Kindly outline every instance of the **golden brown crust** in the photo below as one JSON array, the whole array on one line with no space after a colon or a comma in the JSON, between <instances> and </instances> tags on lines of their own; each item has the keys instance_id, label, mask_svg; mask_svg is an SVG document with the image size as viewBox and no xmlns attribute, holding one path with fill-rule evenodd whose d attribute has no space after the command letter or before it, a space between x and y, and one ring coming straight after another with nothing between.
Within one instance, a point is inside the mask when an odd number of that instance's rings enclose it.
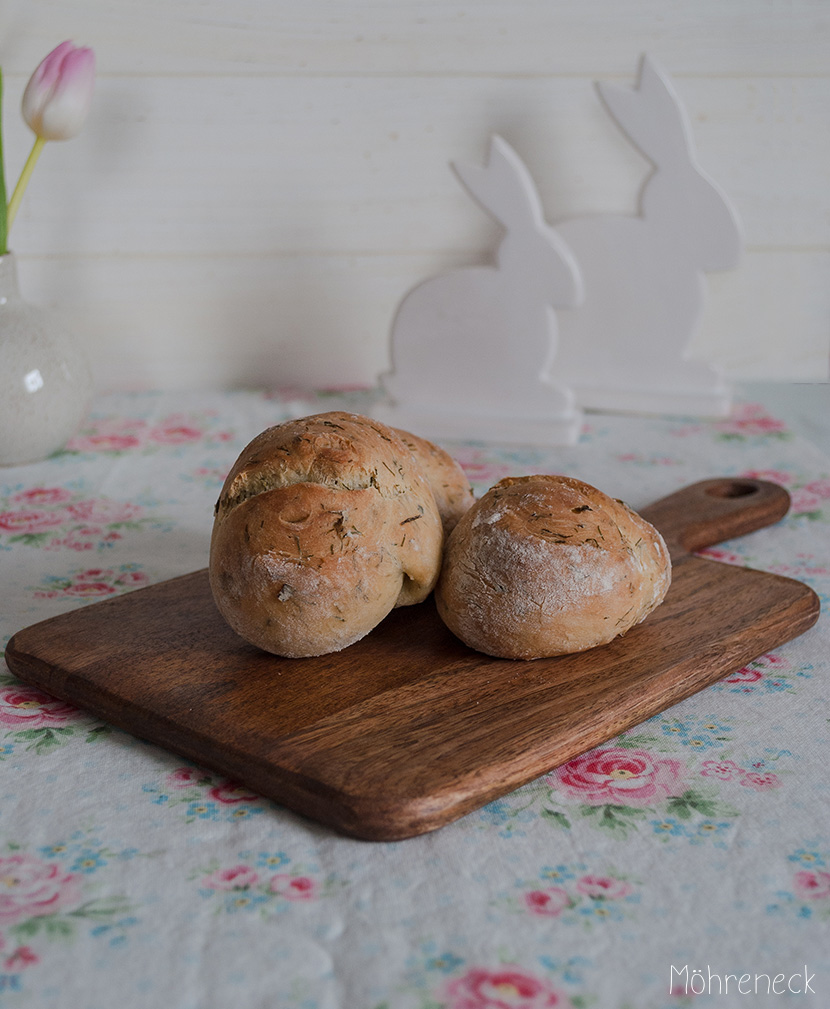
<instances>
[{"instance_id":1,"label":"golden brown crust","mask_svg":"<svg viewBox=\"0 0 830 1009\"><path fill-rule=\"evenodd\" d=\"M443 524L445 537L449 535L463 514L471 507L475 500L470 483L461 466L445 450L425 439L406 431L395 429L412 453L429 483L436 501Z\"/></svg>"},{"instance_id":2,"label":"golden brown crust","mask_svg":"<svg viewBox=\"0 0 830 1009\"><path fill-rule=\"evenodd\" d=\"M469 646L493 656L528 659L580 651L604 644L641 622L662 601L670 584L671 566L668 551L658 531L624 504L581 481L561 476L539 475L501 480L462 517L446 545L443 568L435 593L439 614L450 629Z\"/></svg>"},{"instance_id":3,"label":"golden brown crust","mask_svg":"<svg viewBox=\"0 0 830 1009\"><path fill-rule=\"evenodd\" d=\"M406 445L392 429L364 416L337 411L286 422L262 432L243 450L225 482L216 507L209 566L212 591L219 610L237 633L264 650L290 657L317 655L339 650L367 634L393 607L422 601L433 588L440 568L443 533L437 506L428 483Z\"/></svg>"}]
</instances>

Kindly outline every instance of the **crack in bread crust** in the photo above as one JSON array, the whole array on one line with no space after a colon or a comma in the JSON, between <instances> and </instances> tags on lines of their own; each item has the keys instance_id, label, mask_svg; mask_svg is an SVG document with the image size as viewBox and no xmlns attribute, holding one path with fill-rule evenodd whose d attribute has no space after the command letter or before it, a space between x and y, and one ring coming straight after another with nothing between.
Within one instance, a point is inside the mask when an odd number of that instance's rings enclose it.
<instances>
[{"instance_id":1,"label":"crack in bread crust","mask_svg":"<svg viewBox=\"0 0 830 1009\"><path fill-rule=\"evenodd\" d=\"M374 490L382 497L399 497L410 492L415 465L412 453L395 432L359 415L333 412L277 425L262 432L243 451L228 477L214 510L215 517L220 521L245 500L269 491L299 484L313 484L344 491ZM391 450L376 462L361 442L379 439Z\"/></svg>"}]
</instances>

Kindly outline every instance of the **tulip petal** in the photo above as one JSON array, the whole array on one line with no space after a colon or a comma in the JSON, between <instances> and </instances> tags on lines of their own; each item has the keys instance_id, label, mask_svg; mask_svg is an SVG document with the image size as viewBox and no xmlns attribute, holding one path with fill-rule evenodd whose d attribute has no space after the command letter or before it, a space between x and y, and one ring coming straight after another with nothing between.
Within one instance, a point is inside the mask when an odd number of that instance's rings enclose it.
<instances>
[{"instance_id":1,"label":"tulip petal","mask_svg":"<svg viewBox=\"0 0 830 1009\"><path fill-rule=\"evenodd\" d=\"M22 105L23 118L38 137L44 140L65 140L75 136L80 130L89 112L94 86L95 64L93 50L83 47L76 47L69 41L61 44L44 59L30 79L23 94Z\"/></svg>"}]
</instances>

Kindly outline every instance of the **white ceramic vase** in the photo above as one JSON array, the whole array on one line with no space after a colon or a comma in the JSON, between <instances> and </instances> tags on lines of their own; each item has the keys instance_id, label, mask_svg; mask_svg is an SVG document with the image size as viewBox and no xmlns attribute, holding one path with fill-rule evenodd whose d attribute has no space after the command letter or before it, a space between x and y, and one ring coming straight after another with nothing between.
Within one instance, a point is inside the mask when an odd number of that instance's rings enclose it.
<instances>
[{"instance_id":1,"label":"white ceramic vase","mask_svg":"<svg viewBox=\"0 0 830 1009\"><path fill-rule=\"evenodd\" d=\"M61 448L77 430L87 410L92 392L92 379L88 360L74 337L60 327L49 314L23 300L20 295L14 253L0 254L0 465L15 465L41 460Z\"/></svg>"}]
</instances>

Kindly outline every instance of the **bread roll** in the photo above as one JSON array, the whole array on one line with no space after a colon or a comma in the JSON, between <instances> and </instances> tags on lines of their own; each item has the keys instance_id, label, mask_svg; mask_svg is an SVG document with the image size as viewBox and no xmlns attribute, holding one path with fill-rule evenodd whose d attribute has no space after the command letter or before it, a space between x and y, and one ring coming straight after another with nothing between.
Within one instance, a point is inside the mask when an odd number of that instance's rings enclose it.
<instances>
[{"instance_id":1,"label":"bread roll","mask_svg":"<svg viewBox=\"0 0 830 1009\"><path fill-rule=\"evenodd\" d=\"M397 433L411 451L430 485L441 516L445 537L449 535L463 514L471 507L475 500L469 481L460 465L446 451L429 441L411 433L396 429Z\"/></svg>"},{"instance_id":2,"label":"bread roll","mask_svg":"<svg viewBox=\"0 0 830 1009\"><path fill-rule=\"evenodd\" d=\"M422 602L434 587L440 568L443 537L440 515L428 483L403 440L388 426L355 414L330 412L283 423L261 433L243 450L227 478L216 506L209 561L210 584L217 607L233 629L245 639L270 653L291 657L319 655L340 650L364 636L396 606Z\"/></svg>"},{"instance_id":3,"label":"bread roll","mask_svg":"<svg viewBox=\"0 0 830 1009\"><path fill-rule=\"evenodd\" d=\"M652 526L625 505L589 485L573 478L543 475L504 479L488 491L460 520L446 544L443 568L435 593L438 612L451 631L472 648L497 657L529 659L579 651L605 644L643 620L663 600L671 580L670 556L662 537Z\"/></svg>"}]
</instances>

